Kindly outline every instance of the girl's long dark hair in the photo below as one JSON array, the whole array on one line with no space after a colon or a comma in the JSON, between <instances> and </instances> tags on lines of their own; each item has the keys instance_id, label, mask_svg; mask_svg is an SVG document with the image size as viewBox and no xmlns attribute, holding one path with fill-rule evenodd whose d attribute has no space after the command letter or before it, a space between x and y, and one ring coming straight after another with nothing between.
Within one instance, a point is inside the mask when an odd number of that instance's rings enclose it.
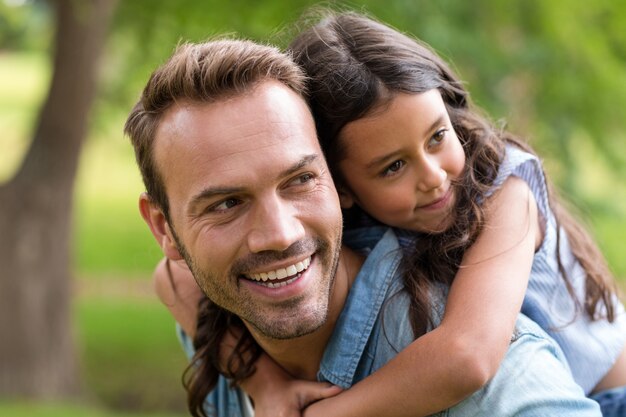
<instances>
[{"instance_id":1,"label":"girl's long dark hair","mask_svg":"<svg viewBox=\"0 0 626 417\"><path fill-rule=\"evenodd\" d=\"M239 317L223 309L205 297L199 302L197 330L193 343L196 352L189 365L183 375L183 385L187 392L187 399L188 409L193 417L208 417L204 408L206 396L216 387L220 373L231 380L231 386L235 386L248 377L255 371L254 364L259 357L262 351L245 327ZM226 359L223 355L222 344L227 332L232 332L237 342L235 347ZM226 367L222 366L225 359Z\"/></svg>"},{"instance_id":2,"label":"girl's long dark hair","mask_svg":"<svg viewBox=\"0 0 626 417\"><path fill-rule=\"evenodd\" d=\"M430 291L433 284L442 283L449 285L456 275L465 251L475 242L484 225L484 210L480 203L487 197L504 156L506 143L511 143L534 154L530 147L504 129L499 129L470 102L468 93L447 64L428 46L385 25L353 12L337 14L327 11L324 17L311 27L301 32L289 46L289 51L308 76L309 103L316 122L319 138L334 178L340 187L344 181L337 165L346 156L339 134L345 125L385 106L395 93L419 94L436 88L441 93L454 128L463 146L466 157L466 167L461 179L455 184L459 197L453 227L441 233L422 235L404 258L404 285L411 296L411 321L416 335L422 334L432 325ZM578 301L560 259L559 268L570 294L580 307L593 319L605 317L612 321L614 317L613 295L616 291L614 281L599 250L590 236L562 207L552 196L550 203L559 224L568 236L573 253L586 271L586 298ZM604 312L599 307L600 303L607 308Z\"/></svg>"}]
</instances>

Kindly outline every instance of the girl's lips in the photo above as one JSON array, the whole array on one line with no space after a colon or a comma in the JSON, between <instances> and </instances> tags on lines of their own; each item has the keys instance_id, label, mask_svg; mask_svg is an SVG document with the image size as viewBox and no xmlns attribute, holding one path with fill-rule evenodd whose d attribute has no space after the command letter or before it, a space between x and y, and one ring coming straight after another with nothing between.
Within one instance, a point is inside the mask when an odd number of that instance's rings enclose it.
<instances>
[{"instance_id":1,"label":"girl's lips","mask_svg":"<svg viewBox=\"0 0 626 417\"><path fill-rule=\"evenodd\" d=\"M450 187L442 197L432 202L422 206L417 207L418 209L427 210L437 210L442 208L446 206L448 203L452 195L452 187Z\"/></svg>"}]
</instances>

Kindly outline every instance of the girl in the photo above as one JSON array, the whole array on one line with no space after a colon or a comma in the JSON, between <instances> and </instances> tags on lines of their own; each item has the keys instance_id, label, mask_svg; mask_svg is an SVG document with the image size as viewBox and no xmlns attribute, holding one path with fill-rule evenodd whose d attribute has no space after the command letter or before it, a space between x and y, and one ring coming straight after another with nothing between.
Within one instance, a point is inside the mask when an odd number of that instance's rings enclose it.
<instances>
[{"instance_id":1,"label":"girl","mask_svg":"<svg viewBox=\"0 0 626 417\"><path fill-rule=\"evenodd\" d=\"M310 103L317 125L318 133L345 210L347 229L384 225L397 227L405 253L405 287L413 295L410 316L416 337L422 335L384 367L349 390L309 405L304 415L414 416L427 415L448 408L476 391L494 375L508 347L520 309L555 338L567 356L575 379L588 395L600 402L604 415L626 415L626 316L603 258L587 233L567 214L549 192L540 161L526 145L506 131L498 130L472 106L460 80L434 52L424 45L384 25L352 12L327 17L292 41L290 51L309 76ZM270 374L259 375L270 364L264 356L257 364L260 371L245 381L243 386L256 401L258 416L269 406L300 408L308 402L337 392L324 388L292 388L310 396L286 398L279 406L277 399L268 400L261 391ZM441 322L431 315L429 286L441 284L450 285L449 296ZM171 296L171 282L190 282L184 272L176 273L169 282L162 266L157 271L157 287L163 300ZM193 332L195 309L179 302L170 307L181 324ZM286 376L277 372L275 377L285 380Z\"/></svg>"}]
</instances>

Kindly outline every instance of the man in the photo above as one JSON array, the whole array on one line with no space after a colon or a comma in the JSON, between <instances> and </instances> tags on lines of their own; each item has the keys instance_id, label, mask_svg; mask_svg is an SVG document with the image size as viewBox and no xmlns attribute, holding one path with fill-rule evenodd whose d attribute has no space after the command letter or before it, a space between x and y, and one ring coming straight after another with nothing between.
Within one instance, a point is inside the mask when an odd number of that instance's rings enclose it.
<instances>
[{"instance_id":1,"label":"man","mask_svg":"<svg viewBox=\"0 0 626 417\"><path fill-rule=\"evenodd\" d=\"M273 48L244 41L224 40L180 47L170 60L153 74L124 128L131 138L147 191L140 198L140 211L168 259L187 264L206 297L229 314L213 317L214 328L201 320L196 343L201 360L196 374L207 376L205 388L213 382L221 336L233 316L242 322L243 339L248 336L293 377L310 381L320 379L347 388L378 369L413 339L407 314L408 302L397 267L400 255L394 232L382 230L351 237L352 244L372 250L366 260L341 245L342 221L338 198L316 138L315 126L303 96L304 77L290 59ZM513 341L496 377L475 395L446 411L446 415L541 415L600 416L598 405L586 398L573 381L559 349L537 326L520 316ZM226 416L248 415L247 396L220 376L208 399L207 411ZM191 408L197 412L204 400L202 384L196 384Z\"/></svg>"}]
</instances>

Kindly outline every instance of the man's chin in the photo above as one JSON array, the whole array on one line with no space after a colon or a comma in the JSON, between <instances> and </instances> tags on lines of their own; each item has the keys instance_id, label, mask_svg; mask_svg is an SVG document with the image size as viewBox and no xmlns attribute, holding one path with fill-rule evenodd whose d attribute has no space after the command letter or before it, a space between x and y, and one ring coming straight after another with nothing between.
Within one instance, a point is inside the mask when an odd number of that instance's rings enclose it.
<instances>
[{"instance_id":1,"label":"man's chin","mask_svg":"<svg viewBox=\"0 0 626 417\"><path fill-rule=\"evenodd\" d=\"M290 340L306 336L314 333L322 327L326 323L328 315L326 309L322 312L314 313L311 317L305 317L301 314L295 314L297 321L291 320L275 320L269 323L258 323L257 320L251 321L243 320L253 335L255 334L267 339L282 340Z\"/></svg>"}]
</instances>

